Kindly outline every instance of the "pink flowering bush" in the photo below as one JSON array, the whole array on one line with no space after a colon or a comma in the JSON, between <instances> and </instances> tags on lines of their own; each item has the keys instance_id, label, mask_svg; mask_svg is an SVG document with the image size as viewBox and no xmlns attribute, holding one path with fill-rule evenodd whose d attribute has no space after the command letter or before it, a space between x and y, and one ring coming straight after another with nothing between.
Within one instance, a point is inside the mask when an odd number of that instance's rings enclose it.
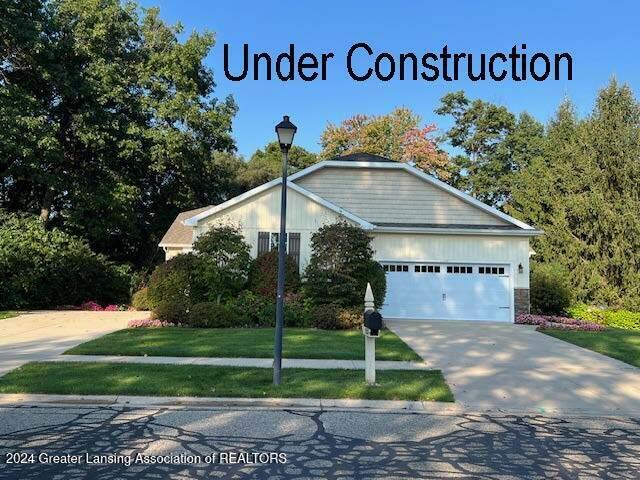
<instances>
[{"instance_id":1,"label":"pink flowering bush","mask_svg":"<svg viewBox=\"0 0 640 480\"><path fill-rule=\"evenodd\" d=\"M103 309L97 302L93 301L84 301L80 306L80 310L89 311L102 311Z\"/></svg>"},{"instance_id":2,"label":"pink flowering bush","mask_svg":"<svg viewBox=\"0 0 640 480\"><path fill-rule=\"evenodd\" d=\"M126 310L126 306L121 308L118 304L110 304L103 307L95 301L90 300L84 302L77 307L71 306L67 306L63 309L79 310L88 311L117 311Z\"/></svg>"},{"instance_id":3,"label":"pink flowering bush","mask_svg":"<svg viewBox=\"0 0 640 480\"><path fill-rule=\"evenodd\" d=\"M539 329L554 329L565 330L588 331L601 331L606 330L606 326L591 322L587 322L572 318L557 316L552 316L528 314L517 315L515 324L520 324L537 325Z\"/></svg>"},{"instance_id":4,"label":"pink flowering bush","mask_svg":"<svg viewBox=\"0 0 640 480\"><path fill-rule=\"evenodd\" d=\"M140 319L132 320L128 322L128 328L155 328L164 327L181 326L181 324L176 324L162 320L156 319L144 318L146 319Z\"/></svg>"}]
</instances>

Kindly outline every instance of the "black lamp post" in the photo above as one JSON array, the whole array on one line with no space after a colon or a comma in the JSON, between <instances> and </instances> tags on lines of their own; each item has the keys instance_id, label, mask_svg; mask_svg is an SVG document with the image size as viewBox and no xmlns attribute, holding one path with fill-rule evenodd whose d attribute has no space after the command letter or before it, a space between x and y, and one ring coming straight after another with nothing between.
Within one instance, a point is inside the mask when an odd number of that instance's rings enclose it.
<instances>
[{"instance_id":1,"label":"black lamp post","mask_svg":"<svg viewBox=\"0 0 640 480\"><path fill-rule=\"evenodd\" d=\"M284 116L283 121L276 125L275 129L283 156L283 162L281 196L280 229L278 251L278 268L277 287L276 310L276 321L274 355L274 366L273 381L274 385L279 385L281 380L282 346L284 319L284 295L285 279L286 237L286 209L287 185L288 153L293 141L297 128L293 123L291 123L288 116Z\"/></svg>"}]
</instances>

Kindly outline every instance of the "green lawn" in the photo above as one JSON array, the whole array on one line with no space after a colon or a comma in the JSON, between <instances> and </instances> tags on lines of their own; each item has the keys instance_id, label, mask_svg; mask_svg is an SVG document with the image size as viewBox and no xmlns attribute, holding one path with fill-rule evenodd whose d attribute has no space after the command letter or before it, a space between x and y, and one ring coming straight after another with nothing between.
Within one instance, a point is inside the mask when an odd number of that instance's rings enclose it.
<instances>
[{"instance_id":1,"label":"green lawn","mask_svg":"<svg viewBox=\"0 0 640 480\"><path fill-rule=\"evenodd\" d=\"M622 361L640 368L640 331L625 330L610 328L601 332L550 330L542 330L543 333Z\"/></svg>"},{"instance_id":2,"label":"green lawn","mask_svg":"<svg viewBox=\"0 0 640 480\"><path fill-rule=\"evenodd\" d=\"M143 355L156 356L234 357L273 358L274 328L254 329L206 329L170 328L126 329L115 332L77 346L64 353L71 354L85 354L137 356ZM361 332L356 330L334 331L286 328L283 343L283 357L288 358L342 359L364 359L364 338ZM419 361L420 357L392 332L385 330L376 341L376 358L380 360L396 360Z\"/></svg>"},{"instance_id":3,"label":"green lawn","mask_svg":"<svg viewBox=\"0 0 640 480\"><path fill-rule=\"evenodd\" d=\"M0 311L0 320L14 317L18 315L18 312L10 311Z\"/></svg>"},{"instance_id":4,"label":"green lawn","mask_svg":"<svg viewBox=\"0 0 640 480\"><path fill-rule=\"evenodd\" d=\"M0 378L0 393L95 394L118 395L189 396L275 398L342 398L388 400L418 400L452 402L453 396L440 371L404 370L380 371L376 374L379 386L371 387L364 382L364 370L284 369L282 375L282 384L276 388L272 383L272 369L262 368L218 367L208 366L94 363L76 362L33 362L18 368Z\"/></svg>"}]
</instances>

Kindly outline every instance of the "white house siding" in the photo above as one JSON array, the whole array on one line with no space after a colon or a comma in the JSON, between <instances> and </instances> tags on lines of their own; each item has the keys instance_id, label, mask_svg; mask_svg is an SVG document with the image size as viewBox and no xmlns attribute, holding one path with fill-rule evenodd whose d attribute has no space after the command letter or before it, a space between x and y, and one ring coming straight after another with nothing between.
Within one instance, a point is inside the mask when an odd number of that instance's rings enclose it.
<instances>
[{"instance_id":1,"label":"white house siding","mask_svg":"<svg viewBox=\"0 0 640 480\"><path fill-rule=\"evenodd\" d=\"M515 289L529 289L529 239L524 237L425 234L389 233L373 233L373 247L375 251L375 258L379 261L422 262L458 262L473 263L506 264L510 265ZM518 273L518 264L523 265L523 273Z\"/></svg>"},{"instance_id":2,"label":"white house siding","mask_svg":"<svg viewBox=\"0 0 640 480\"><path fill-rule=\"evenodd\" d=\"M403 170L393 169L329 168L321 169L295 181L299 185L334 203L372 223L414 223L437 224L479 225L509 225L506 221L485 212Z\"/></svg>"},{"instance_id":3,"label":"white house siding","mask_svg":"<svg viewBox=\"0 0 640 480\"><path fill-rule=\"evenodd\" d=\"M165 260L169 260L174 257L180 254L189 252L193 249L190 247L164 247L165 251Z\"/></svg>"},{"instance_id":4,"label":"white house siding","mask_svg":"<svg viewBox=\"0 0 640 480\"><path fill-rule=\"evenodd\" d=\"M196 236L214 225L225 224L231 224L240 226L251 249L252 256L257 256L258 232L278 232L280 227L280 198L281 186L278 185L264 192L201 221L194 231ZM337 222L345 219L332 211L289 188L287 199L287 231L301 233L300 258L301 272L308 263L311 252L311 235L323 225Z\"/></svg>"}]
</instances>

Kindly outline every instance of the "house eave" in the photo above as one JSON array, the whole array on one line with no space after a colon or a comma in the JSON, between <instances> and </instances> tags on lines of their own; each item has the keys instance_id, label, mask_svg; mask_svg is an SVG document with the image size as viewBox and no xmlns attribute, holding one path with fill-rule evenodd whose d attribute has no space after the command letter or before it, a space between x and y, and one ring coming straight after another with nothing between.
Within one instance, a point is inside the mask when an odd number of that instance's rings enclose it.
<instances>
[{"instance_id":1,"label":"house eave","mask_svg":"<svg viewBox=\"0 0 640 480\"><path fill-rule=\"evenodd\" d=\"M405 227L376 227L371 231L374 233L394 233L427 234L449 235L502 236L531 237L542 235L544 232L540 230L530 229L513 230L497 229L480 229L458 228L427 228Z\"/></svg>"}]
</instances>

